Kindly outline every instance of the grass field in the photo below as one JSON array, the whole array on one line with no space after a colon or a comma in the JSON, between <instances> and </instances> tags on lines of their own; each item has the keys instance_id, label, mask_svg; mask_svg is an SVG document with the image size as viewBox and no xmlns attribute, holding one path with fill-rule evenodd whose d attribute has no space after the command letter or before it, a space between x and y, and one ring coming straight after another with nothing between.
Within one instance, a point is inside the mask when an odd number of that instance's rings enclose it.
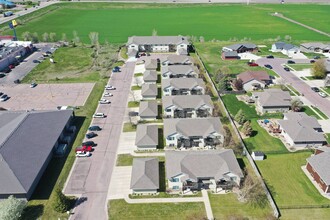
<instances>
[{"instance_id":1,"label":"grass field","mask_svg":"<svg viewBox=\"0 0 330 220\"><path fill-rule=\"evenodd\" d=\"M204 205L202 202L198 203L168 203L146 204L129 204L124 201L126 200L111 200L109 203L109 219L115 220L127 219L142 219L140 220L149 219L156 219L160 220L171 219L181 219L185 220L196 219L204 219L206 216Z\"/></svg>"},{"instance_id":2,"label":"grass field","mask_svg":"<svg viewBox=\"0 0 330 220\"><path fill-rule=\"evenodd\" d=\"M126 42L128 36L137 35L151 35L153 29L156 29L159 35L176 35L180 34L184 35L203 36L205 40L210 40L215 39L219 40L240 39L247 39L256 40L283 37L289 35L295 40L328 40L327 37L276 17L269 15L279 9L278 6L270 5L235 5L219 4L205 5L147 4L130 4L116 3L112 4L106 3L82 3L68 4L64 3L51 6L54 10L50 11L41 17L29 15L29 18L36 17L17 28L18 36L21 36L23 32L28 31L32 33L36 32L40 36L44 33L55 32L60 39L64 32L70 40L73 36L73 31L77 31L79 38L85 43L90 42L88 35L91 31L99 32L100 40L102 43L106 40L113 43L122 43ZM314 6L313 9L323 11L330 10L330 6ZM287 13L296 13L294 7L283 7ZM310 9L310 5L302 5L298 8L305 12ZM324 27L326 20L329 20L329 14L323 14L319 16L324 20ZM318 17L313 14L312 19L319 21ZM6 35L12 31L7 30ZM24 21L24 16L19 19Z\"/></svg>"}]
</instances>

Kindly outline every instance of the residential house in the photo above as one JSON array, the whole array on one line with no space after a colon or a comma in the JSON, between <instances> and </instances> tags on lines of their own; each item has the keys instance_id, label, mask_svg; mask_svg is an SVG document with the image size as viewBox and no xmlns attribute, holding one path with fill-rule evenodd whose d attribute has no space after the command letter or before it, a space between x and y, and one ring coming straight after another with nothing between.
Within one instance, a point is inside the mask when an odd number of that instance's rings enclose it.
<instances>
[{"instance_id":1,"label":"residential house","mask_svg":"<svg viewBox=\"0 0 330 220\"><path fill-rule=\"evenodd\" d=\"M197 78L199 73L198 69L195 67L191 65L172 65L170 66L163 66L162 69L162 75L163 79L174 78Z\"/></svg>"},{"instance_id":2,"label":"residential house","mask_svg":"<svg viewBox=\"0 0 330 220\"><path fill-rule=\"evenodd\" d=\"M156 119L158 115L158 105L156 100L151 100L153 101L141 101L139 107L139 115L141 120L156 120Z\"/></svg>"},{"instance_id":3,"label":"residential house","mask_svg":"<svg viewBox=\"0 0 330 220\"><path fill-rule=\"evenodd\" d=\"M179 55L187 55L188 53L188 47L190 44L187 39L187 37L182 36L178 35L180 36L133 36L128 38L128 41L126 45L128 49L127 53L129 57L135 57L137 53L141 52L164 53L175 53Z\"/></svg>"},{"instance_id":4,"label":"residential house","mask_svg":"<svg viewBox=\"0 0 330 220\"><path fill-rule=\"evenodd\" d=\"M239 57L237 52L235 51L225 51L227 52L222 52L222 59L225 60L229 60L240 59L240 57Z\"/></svg>"},{"instance_id":5,"label":"residential house","mask_svg":"<svg viewBox=\"0 0 330 220\"><path fill-rule=\"evenodd\" d=\"M139 124L137 125L136 138L135 145L136 145L138 150L153 150L157 149L158 143L158 125L143 124Z\"/></svg>"},{"instance_id":6,"label":"residential house","mask_svg":"<svg viewBox=\"0 0 330 220\"><path fill-rule=\"evenodd\" d=\"M171 79L163 79L162 82L162 86L163 96L182 95L201 95L205 94L205 84L202 79L198 78L173 78Z\"/></svg>"},{"instance_id":7,"label":"residential house","mask_svg":"<svg viewBox=\"0 0 330 220\"><path fill-rule=\"evenodd\" d=\"M154 194L158 192L159 188L159 162L157 158L134 158L133 160L132 171L130 189L131 189L133 194Z\"/></svg>"},{"instance_id":8,"label":"residential house","mask_svg":"<svg viewBox=\"0 0 330 220\"><path fill-rule=\"evenodd\" d=\"M215 117L211 117L207 118L180 118L164 119L164 137L166 141L166 146L181 148L203 147L214 148L223 144L224 138L225 133L219 118Z\"/></svg>"},{"instance_id":9,"label":"residential house","mask_svg":"<svg viewBox=\"0 0 330 220\"><path fill-rule=\"evenodd\" d=\"M158 93L158 89L157 84L143 84L141 90L142 99L147 100L152 100L157 98Z\"/></svg>"},{"instance_id":10,"label":"residential house","mask_svg":"<svg viewBox=\"0 0 330 220\"><path fill-rule=\"evenodd\" d=\"M61 144L66 142L65 140L67 136L74 136L71 130L70 124L74 115L73 110L63 110L59 111L30 111L32 112L0 111L0 199L8 198L11 194L17 198L30 199L34 191L45 171L54 153Z\"/></svg>"},{"instance_id":11,"label":"residential house","mask_svg":"<svg viewBox=\"0 0 330 220\"><path fill-rule=\"evenodd\" d=\"M158 66L158 61L155 59L148 59L146 60L144 66L145 64L145 70L151 70L156 71Z\"/></svg>"},{"instance_id":12,"label":"residential house","mask_svg":"<svg viewBox=\"0 0 330 220\"><path fill-rule=\"evenodd\" d=\"M193 64L193 60L190 56L180 55L173 54L168 56L167 57L162 63L162 65L191 65Z\"/></svg>"},{"instance_id":13,"label":"residential house","mask_svg":"<svg viewBox=\"0 0 330 220\"><path fill-rule=\"evenodd\" d=\"M156 84L157 82L157 72L154 70L146 70L143 74L143 79L144 83L149 84Z\"/></svg>"},{"instance_id":14,"label":"residential house","mask_svg":"<svg viewBox=\"0 0 330 220\"><path fill-rule=\"evenodd\" d=\"M252 95L252 99L255 99L256 106L256 110L261 113L283 112L288 112L291 107L291 97L289 92L288 91L284 91L280 89L266 89L262 92L253 92Z\"/></svg>"},{"instance_id":15,"label":"residential house","mask_svg":"<svg viewBox=\"0 0 330 220\"><path fill-rule=\"evenodd\" d=\"M319 42L310 42L308 43L303 43L300 45L300 49L302 52L311 53L329 53L330 51L330 44L326 44Z\"/></svg>"},{"instance_id":16,"label":"residential house","mask_svg":"<svg viewBox=\"0 0 330 220\"><path fill-rule=\"evenodd\" d=\"M317 154L311 156L311 157L307 158L307 163L306 168L307 170L322 190L322 191L328 195L330 195L330 171L329 173L330 167L330 150L325 150L327 151L322 151Z\"/></svg>"},{"instance_id":17,"label":"residential house","mask_svg":"<svg viewBox=\"0 0 330 220\"><path fill-rule=\"evenodd\" d=\"M184 192L205 189L209 189L217 193L220 189L225 190L231 189L234 187L239 187L243 178L244 177L236 158L232 149L222 149L224 150L202 151L198 152L194 151L165 151L167 187L173 192Z\"/></svg>"},{"instance_id":18,"label":"residential house","mask_svg":"<svg viewBox=\"0 0 330 220\"><path fill-rule=\"evenodd\" d=\"M239 53L252 52L256 52L258 51L258 47L254 44L250 43L244 43L240 44L235 44L223 47L222 50L224 52L234 52L232 51Z\"/></svg>"},{"instance_id":19,"label":"residential house","mask_svg":"<svg viewBox=\"0 0 330 220\"><path fill-rule=\"evenodd\" d=\"M238 75L237 78L238 79L242 80L243 89L246 91L251 91L264 88L270 84L271 84L272 80L269 74L265 71L247 71Z\"/></svg>"},{"instance_id":20,"label":"residential house","mask_svg":"<svg viewBox=\"0 0 330 220\"><path fill-rule=\"evenodd\" d=\"M277 120L281 131L281 135L283 135L287 143L291 146L298 147L296 148L317 147L321 146L326 143L326 139L324 138L321 126L318 122L316 118L311 116L306 115L306 113L302 112L293 112L289 113L285 113L283 120Z\"/></svg>"},{"instance_id":21,"label":"residential house","mask_svg":"<svg viewBox=\"0 0 330 220\"><path fill-rule=\"evenodd\" d=\"M284 54L285 55L291 56L289 55L291 54L295 54L300 52L299 46L298 48L297 46L290 44L288 44L284 42L277 42L273 44L271 50L273 52L280 52Z\"/></svg>"},{"instance_id":22,"label":"residential house","mask_svg":"<svg viewBox=\"0 0 330 220\"><path fill-rule=\"evenodd\" d=\"M209 95L197 95L191 96L179 95L177 96L163 96L162 100L163 108L163 113L164 117L171 118L189 118L208 117L212 116L213 110L213 103Z\"/></svg>"}]
</instances>

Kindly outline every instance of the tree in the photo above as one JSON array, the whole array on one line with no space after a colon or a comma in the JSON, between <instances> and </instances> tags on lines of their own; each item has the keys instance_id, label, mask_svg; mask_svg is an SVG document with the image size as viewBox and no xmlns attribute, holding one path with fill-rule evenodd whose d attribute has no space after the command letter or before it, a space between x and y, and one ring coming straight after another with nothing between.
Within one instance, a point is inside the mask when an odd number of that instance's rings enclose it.
<instances>
[{"instance_id":1,"label":"tree","mask_svg":"<svg viewBox=\"0 0 330 220\"><path fill-rule=\"evenodd\" d=\"M215 104L214 102L213 117L222 117L223 115L221 111L220 104L216 102Z\"/></svg>"},{"instance_id":2,"label":"tree","mask_svg":"<svg viewBox=\"0 0 330 220\"><path fill-rule=\"evenodd\" d=\"M234 118L235 121L241 125L245 123L246 122L246 118L242 110L240 109L237 113Z\"/></svg>"},{"instance_id":3,"label":"tree","mask_svg":"<svg viewBox=\"0 0 330 220\"><path fill-rule=\"evenodd\" d=\"M11 196L8 197L8 199L2 200L0 203L0 219L3 220L17 220L20 218L23 211L26 206L26 201L24 200L18 199L11 195Z\"/></svg>"},{"instance_id":4,"label":"tree","mask_svg":"<svg viewBox=\"0 0 330 220\"><path fill-rule=\"evenodd\" d=\"M46 31L46 33L42 34L42 40L45 42L49 42L49 35Z\"/></svg>"},{"instance_id":5,"label":"tree","mask_svg":"<svg viewBox=\"0 0 330 220\"><path fill-rule=\"evenodd\" d=\"M62 40L63 42L67 42L68 40L67 41L67 37L66 33L62 33Z\"/></svg>"},{"instance_id":6,"label":"tree","mask_svg":"<svg viewBox=\"0 0 330 220\"><path fill-rule=\"evenodd\" d=\"M37 32L34 32L31 37L32 37L31 41L33 42L31 43L38 43L39 41L39 37Z\"/></svg>"},{"instance_id":7,"label":"tree","mask_svg":"<svg viewBox=\"0 0 330 220\"><path fill-rule=\"evenodd\" d=\"M220 93L227 90L227 80L224 76L224 78L222 78L219 82L217 86L218 86L218 90Z\"/></svg>"},{"instance_id":8,"label":"tree","mask_svg":"<svg viewBox=\"0 0 330 220\"><path fill-rule=\"evenodd\" d=\"M90 31L89 36L91 43L92 46L98 46L99 44L99 33L97 32L91 32Z\"/></svg>"},{"instance_id":9,"label":"tree","mask_svg":"<svg viewBox=\"0 0 330 220\"><path fill-rule=\"evenodd\" d=\"M73 31L73 39L72 39L75 44L79 43L80 41L80 39L78 35L77 31Z\"/></svg>"},{"instance_id":10,"label":"tree","mask_svg":"<svg viewBox=\"0 0 330 220\"><path fill-rule=\"evenodd\" d=\"M50 33L49 37L51 42L56 42L57 40L56 33Z\"/></svg>"},{"instance_id":11,"label":"tree","mask_svg":"<svg viewBox=\"0 0 330 220\"><path fill-rule=\"evenodd\" d=\"M225 147L229 146L232 141L232 135L230 130L228 126L224 125L223 127L225 131L224 143L224 147Z\"/></svg>"},{"instance_id":12,"label":"tree","mask_svg":"<svg viewBox=\"0 0 330 220\"><path fill-rule=\"evenodd\" d=\"M30 32L27 31L23 33L22 36L22 37L24 41L28 41L32 39L32 36Z\"/></svg>"},{"instance_id":13,"label":"tree","mask_svg":"<svg viewBox=\"0 0 330 220\"><path fill-rule=\"evenodd\" d=\"M315 77L313 78L321 79L325 78L326 74L326 69L325 60L323 59L319 59L321 60L318 60L313 64L312 69L312 75Z\"/></svg>"},{"instance_id":14,"label":"tree","mask_svg":"<svg viewBox=\"0 0 330 220\"><path fill-rule=\"evenodd\" d=\"M299 98L296 98L292 99L291 103L291 107L292 111L297 112L301 111L302 109L303 103Z\"/></svg>"},{"instance_id":15,"label":"tree","mask_svg":"<svg viewBox=\"0 0 330 220\"><path fill-rule=\"evenodd\" d=\"M64 195L59 187L57 187L55 191L55 198L53 202L53 206L54 210L58 212L63 213L69 210L69 199Z\"/></svg>"},{"instance_id":16,"label":"tree","mask_svg":"<svg viewBox=\"0 0 330 220\"><path fill-rule=\"evenodd\" d=\"M233 85L235 88L235 89L239 91L243 89L243 81L240 79L234 79L233 81Z\"/></svg>"},{"instance_id":17,"label":"tree","mask_svg":"<svg viewBox=\"0 0 330 220\"><path fill-rule=\"evenodd\" d=\"M243 124L242 131L245 136L250 136L252 134L253 130L251 126L251 125L250 121L247 121Z\"/></svg>"},{"instance_id":18,"label":"tree","mask_svg":"<svg viewBox=\"0 0 330 220\"><path fill-rule=\"evenodd\" d=\"M154 29L152 31L152 36L157 36L157 31L158 30Z\"/></svg>"}]
</instances>

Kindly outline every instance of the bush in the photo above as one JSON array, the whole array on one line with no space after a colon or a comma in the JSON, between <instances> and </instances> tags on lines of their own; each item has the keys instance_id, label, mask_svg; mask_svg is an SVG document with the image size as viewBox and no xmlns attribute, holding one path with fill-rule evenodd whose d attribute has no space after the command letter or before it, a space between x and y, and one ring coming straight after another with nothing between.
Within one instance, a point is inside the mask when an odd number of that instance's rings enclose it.
<instances>
[{"instance_id":1,"label":"bush","mask_svg":"<svg viewBox=\"0 0 330 220\"><path fill-rule=\"evenodd\" d=\"M20 218L23 211L26 205L26 201L25 200L21 200L16 198L11 195L11 196L8 197L8 199L2 200L0 203L0 219L3 220L17 220Z\"/></svg>"},{"instance_id":2,"label":"bush","mask_svg":"<svg viewBox=\"0 0 330 220\"><path fill-rule=\"evenodd\" d=\"M64 195L59 187L58 186L55 192L55 198L53 203L53 207L56 212L64 213L65 212L69 210L70 202L69 198L68 198Z\"/></svg>"}]
</instances>

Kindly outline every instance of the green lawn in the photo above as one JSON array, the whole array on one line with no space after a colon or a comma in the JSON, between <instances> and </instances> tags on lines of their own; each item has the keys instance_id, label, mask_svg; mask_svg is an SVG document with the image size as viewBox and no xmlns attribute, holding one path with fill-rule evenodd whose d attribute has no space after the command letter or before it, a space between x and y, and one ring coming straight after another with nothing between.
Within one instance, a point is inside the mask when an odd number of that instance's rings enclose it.
<instances>
[{"instance_id":1,"label":"green lawn","mask_svg":"<svg viewBox=\"0 0 330 220\"><path fill-rule=\"evenodd\" d=\"M135 72L134 77L139 77L143 76L143 73L136 73Z\"/></svg>"},{"instance_id":2,"label":"green lawn","mask_svg":"<svg viewBox=\"0 0 330 220\"><path fill-rule=\"evenodd\" d=\"M135 85L131 87L131 90L141 90L142 87L140 86Z\"/></svg>"},{"instance_id":3,"label":"green lawn","mask_svg":"<svg viewBox=\"0 0 330 220\"><path fill-rule=\"evenodd\" d=\"M294 87L290 85L287 85L285 86L289 88L289 92L291 90L292 91L297 95L299 96L300 94Z\"/></svg>"},{"instance_id":4,"label":"green lawn","mask_svg":"<svg viewBox=\"0 0 330 220\"><path fill-rule=\"evenodd\" d=\"M321 115L324 119L328 119L328 116L323 113L323 112L316 107L312 106L313 109Z\"/></svg>"},{"instance_id":5,"label":"green lawn","mask_svg":"<svg viewBox=\"0 0 330 220\"><path fill-rule=\"evenodd\" d=\"M320 118L321 120L320 116L319 116L308 106L303 106L302 111L303 113L304 111L307 115L312 116L313 116L319 120Z\"/></svg>"},{"instance_id":6,"label":"green lawn","mask_svg":"<svg viewBox=\"0 0 330 220\"><path fill-rule=\"evenodd\" d=\"M330 204L330 201L320 195L318 191L310 181L305 175L300 167L306 164L306 160L312 153L308 151L304 152L291 153L281 154L268 154L266 160L262 161L257 161L257 164L267 184L271 190L274 198L279 207L283 206L300 205L313 205Z\"/></svg>"},{"instance_id":7,"label":"green lawn","mask_svg":"<svg viewBox=\"0 0 330 220\"><path fill-rule=\"evenodd\" d=\"M139 107L140 103L139 101L129 101L128 104L128 108L132 108Z\"/></svg>"},{"instance_id":8,"label":"green lawn","mask_svg":"<svg viewBox=\"0 0 330 220\"><path fill-rule=\"evenodd\" d=\"M129 122L125 123L124 122L123 128L123 132L132 132L136 131L136 125L134 125Z\"/></svg>"},{"instance_id":9,"label":"green lawn","mask_svg":"<svg viewBox=\"0 0 330 220\"><path fill-rule=\"evenodd\" d=\"M256 113L255 106L253 105L248 105L246 104L242 101L237 100L236 95L226 95L221 97L226 107L230 113L231 115L235 116L239 110L243 109L242 110L247 118L259 118L258 114Z\"/></svg>"},{"instance_id":10,"label":"green lawn","mask_svg":"<svg viewBox=\"0 0 330 220\"><path fill-rule=\"evenodd\" d=\"M182 219L186 220L195 219L201 219L206 218L206 214L203 202L194 203L168 203L130 204L126 203L125 200L110 200L109 205L109 219L116 220L122 220L123 218L128 219L142 219L140 220L149 219L156 219L160 220L175 219Z\"/></svg>"},{"instance_id":11,"label":"green lawn","mask_svg":"<svg viewBox=\"0 0 330 220\"><path fill-rule=\"evenodd\" d=\"M297 219L298 215L302 219L308 220L311 219L319 220L328 219L330 215L330 209L328 208L316 208L314 209L281 209L281 220L297 220L298 218Z\"/></svg>"},{"instance_id":12,"label":"green lawn","mask_svg":"<svg viewBox=\"0 0 330 220\"><path fill-rule=\"evenodd\" d=\"M326 139L329 145L330 143L330 133L327 133L326 135Z\"/></svg>"},{"instance_id":13,"label":"green lawn","mask_svg":"<svg viewBox=\"0 0 330 220\"><path fill-rule=\"evenodd\" d=\"M134 157L130 154L118 154L116 164L116 166L132 166L133 160ZM159 160L160 161L164 162L165 160L165 158L163 157L157 157Z\"/></svg>"},{"instance_id":14,"label":"green lawn","mask_svg":"<svg viewBox=\"0 0 330 220\"><path fill-rule=\"evenodd\" d=\"M102 43L106 40L113 43L122 43L126 42L128 36L137 35L151 35L153 29L156 29L159 35L176 35L203 36L205 40L209 40L216 39L220 40L239 39L249 39L254 40L274 38L279 36L283 39L286 35L290 35L294 40L328 40L327 37L302 27L279 18L269 15L278 10L278 6L272 5L259 5L211 4L213 5L203 4L190 5L182 4L153 4L95 3L64 3L51 6L52 11L45 9L37 14L45 13L42 17L31 15L28 16L30 21L25 21L25 16L19 17L25 24L17 27L17 33L20 38L23 32L28 31L32 33L36 32L40 36L46 32L55 32L60 39L65 32L69 40L73 38L73 31L77 31L79 38L85 43L90 42L88 35L91 31L99 32L99 38ZM285 5L281 7L285 12L297 14L295 7ZM323 12L330 10L330 6L313 6L314 9ZM310 5L300 5L299 9L304 12L310 10ZM329 19L329 15L325 14L321 17L324 25ZM12 31L8 30L3 34L8 34ZM158 21L156 26L154 21Z\"/></svg>"},{"instance_id":15,"label":"green lawn","mask_svg":"<svg viewBox=\"0 0 330 220\"><path fill-rule=\"evenodd\" d=\"M287 64L285 65L297 71L300 71L305 69L309 69L313 66L310 64Z\"/></svg>"},{"instance_id":16,"label":"green lawn","mask_svg":"<svg viewBox=\"0 0 330 220\"><path fill-rule=\"evenodd\" d=\"M329 95L330 93L330 87L322 87L322 89L328 93Z\"/></svg>"}]
</instances>

